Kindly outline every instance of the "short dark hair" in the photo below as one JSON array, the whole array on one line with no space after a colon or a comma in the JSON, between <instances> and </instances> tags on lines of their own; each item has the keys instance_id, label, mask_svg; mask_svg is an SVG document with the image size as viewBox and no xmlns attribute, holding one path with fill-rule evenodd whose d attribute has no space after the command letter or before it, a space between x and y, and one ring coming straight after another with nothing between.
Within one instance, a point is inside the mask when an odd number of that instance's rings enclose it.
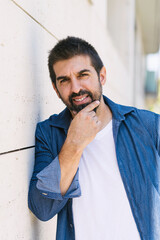
<instances>
[{"instance_id":1,"label":"short dark hair","mask_svg":"<svg viewBox=\"0 0 160 240\"><path fill-rule=\"evenodd\" d=\"M80 55L86 55L90 57L91 63L92 65L95 69L99 77L99 75L100 71L103 66L103 63L97 52L93 46L86 41L80 38L74 37L70 37L70 36L65 39L60 40L49 53L48 60L48 65L50 76L51 79L55 86L56 86L56 76L53 67L54 64L59 61L69 59L75 56Z\"/></svg>"}]
</instances>

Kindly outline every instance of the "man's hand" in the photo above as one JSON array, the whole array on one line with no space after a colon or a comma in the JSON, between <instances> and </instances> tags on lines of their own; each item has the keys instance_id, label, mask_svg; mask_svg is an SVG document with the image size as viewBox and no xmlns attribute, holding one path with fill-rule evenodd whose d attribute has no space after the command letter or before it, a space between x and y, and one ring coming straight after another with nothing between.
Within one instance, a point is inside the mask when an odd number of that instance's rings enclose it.
<instances>
[{"instance_id":1,"label":"man's hand","mask_svg":"<svg viewBox=\"0 0 160 240\"><path fill-rule=\"evenodd\" d=\"M83 109L75 116L70 125L68 132L67 137L63 146L59 154L59 159L61 171L61 177L60 186L62 195L64 195L68 189L77 171L80 159L84 149L94 138L100 129L101 122L98 119L95 112L92 110L95 108L99 105L99 101L94 101Z\"/></svg>"},{"instance_id":2,"label":"man's hand","mask_svg":"<svg viewBox=\"0 0 160 240\"><path fill-rule=\"evenodd\" d=\"M94 101L87 106L78 113L77 114L72 121L68 131L67 137L66 141L71 142L69 143L74 145L72 146L78 147L78 148L83 150L94 138L99 130L100 130L100 126L101 122L99 121L97 116L94 110L99 104L99 101Z\"/></svg>"}]
</instances>

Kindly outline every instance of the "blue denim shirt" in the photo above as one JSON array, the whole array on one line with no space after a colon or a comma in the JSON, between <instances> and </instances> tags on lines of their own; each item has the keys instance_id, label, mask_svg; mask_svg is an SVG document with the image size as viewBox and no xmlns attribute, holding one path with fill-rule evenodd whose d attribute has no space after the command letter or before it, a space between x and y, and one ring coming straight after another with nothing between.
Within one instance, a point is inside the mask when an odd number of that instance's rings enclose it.
<instances>
[{"instance_id":1,"label":"blue denim shirt","mask_svg":"<svg viewBox=\"0 0 160 240\"><path fill-rule=\"evenodd\" d=\"M113 133L115 144L117 160L120 172L130 205L137 227L141 240L160 240L160 145L160 119L159 115L145 110L140 110L133 107L129 107L116 104L104 96L105 103L109 106L113 115ZM64 196L61 195L60 186L60 180L61 174L58 155L65 140L71 120L71 115L67 108L58 115L53 115L48 119L42 122L37 125L36 134L35 163L33 175L30 183L29 196L28 200L31 211L42 221L47 221L58 213L57 231L56 240L74 240L75 238L72 208L72 198L81 197L81 191L79 181L78 170L68 190ZM98 196L98 189L96 189L97 193Z\"/></svg>"}]
</instances>

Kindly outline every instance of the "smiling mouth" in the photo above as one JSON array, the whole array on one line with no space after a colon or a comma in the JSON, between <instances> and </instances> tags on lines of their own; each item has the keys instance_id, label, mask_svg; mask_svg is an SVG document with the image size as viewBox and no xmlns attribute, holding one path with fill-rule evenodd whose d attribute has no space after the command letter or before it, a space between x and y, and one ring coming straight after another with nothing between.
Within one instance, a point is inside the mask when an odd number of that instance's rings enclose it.
<instances>
[{"instance_id":1,"label":"smiling mouth","mask_svg":"<svg viewBox=\"0 0 160 240\"><path fill-rule=\"evenodd\" d=\"M73 101L80 102L87 98L89 96L86 96L81 98L75 99L73 99Z\"/></svg>"},{"instance_id":2,"label":"smiling mouth","mask_svg":"<svg viewBox=\"0 0 160 240\"><path fill-rule=\"evenodd\" d=\"M73 98L72 99L73 103L76 105L82 105L90 102L90 100L89 102L90 98L87 94L86 96L80 96Z\"/></svg>"}]
</instances>

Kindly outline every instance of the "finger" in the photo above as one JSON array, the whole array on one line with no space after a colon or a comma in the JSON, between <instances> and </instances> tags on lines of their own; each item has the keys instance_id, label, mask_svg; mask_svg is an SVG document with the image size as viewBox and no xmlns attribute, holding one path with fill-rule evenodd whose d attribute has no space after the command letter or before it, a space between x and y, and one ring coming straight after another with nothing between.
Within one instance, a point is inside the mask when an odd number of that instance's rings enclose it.
<instances>
[{"instance_id":1,"label":"finger","mask_svg":"<svg viewBox=\"0 0 160 240\"><path fill-rule=\"evenodd\" d=\"M85 112L90 112L100 104L101 103L97 100L93 102L86 106L82 111Z\"/></svg>"},{"instance_id":2,"label":"finger","mask_svg":"<svg viewBox=\"0 0 160 240\"><path fill-rule=\"evenodd\" d=\"M96 115L97 114L93 111L88 112L90 113L86 113L92 117L95 117Z\"/></svg>"}]
</instances>

